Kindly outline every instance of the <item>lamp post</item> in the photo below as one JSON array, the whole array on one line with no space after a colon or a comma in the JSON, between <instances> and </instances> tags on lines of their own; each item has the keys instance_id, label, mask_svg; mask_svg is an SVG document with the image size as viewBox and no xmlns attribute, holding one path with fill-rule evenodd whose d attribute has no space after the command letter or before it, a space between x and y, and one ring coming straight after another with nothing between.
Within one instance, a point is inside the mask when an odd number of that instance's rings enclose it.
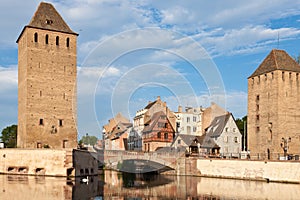
<instances>
[{"instance_id":1,"label":"lamp post","mask_svg":"<svg viewBox=\"0 0 300 200\"><path fill-rule=\"evenodd\" d=\"M286 159L288 148L288 143L291 142L291 138L290 137L288 138L283 138L282 136L282 141L280 145L284 152L284 156Z\"/></svg>"}]
</instances>

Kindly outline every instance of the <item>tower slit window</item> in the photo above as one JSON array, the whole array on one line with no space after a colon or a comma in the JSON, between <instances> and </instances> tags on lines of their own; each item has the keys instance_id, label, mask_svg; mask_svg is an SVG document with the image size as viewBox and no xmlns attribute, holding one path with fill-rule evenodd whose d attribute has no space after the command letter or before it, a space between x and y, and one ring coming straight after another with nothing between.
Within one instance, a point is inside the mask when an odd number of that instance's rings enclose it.
<instances>
[{"instance_id":1,"label":"tower slit window","mask_svg":"<svg viewBox=\"0 0 300 200\"><path fill-rule=\"evenodd\" d=\"M50 35L46 34L45 39L45 44L49 44L49 36Z\"/></svg>"},{"instance_id":2,"label":"tower slit window","mask_svg":"<svg viewBox=\"0 0 300 200\"><path fill-rule=\"evenodd\" d=\"M63 120L61 119L59 119L59 126L62 127L63 125Z\"/></svg>"},{"instance_id":3,"label":"tower slit window","mask_svg":"<svg viewBox=\"0 0 300 200\"><path fill-rule=\"evenodd\" d=\"M38 33L35 33L34 36L34 42L37 43L38 41Z\"/></svg>"},{"instance_id":4,"label":"tower slit window","mask_svg":"<svg viewBox=\"0 0 300 200\"><path fill-rule=\"evenodd\" d=\"M39 125L44 125L44 121L41 117L41 119L39 119Z\"/></svg>"},{"instance_id":5,"label":"tower slit window","mask_svg":"<svg viewBox=\"0 0 300 200\"><path fill-rule=\"evenodd\" d=\"M69 48L70 40L68 37L66 40L66 47Z\"/></svg>"},{"instance_id":6,"label":"tower slit window","mask_svg":"<svg viewBox=\"0 0 300 200\"><path fill-rule=\"evenodd\" d=\"M56 44L58 47L59 43L59 36L56 36Z\"/></svg>"}]
</instances>

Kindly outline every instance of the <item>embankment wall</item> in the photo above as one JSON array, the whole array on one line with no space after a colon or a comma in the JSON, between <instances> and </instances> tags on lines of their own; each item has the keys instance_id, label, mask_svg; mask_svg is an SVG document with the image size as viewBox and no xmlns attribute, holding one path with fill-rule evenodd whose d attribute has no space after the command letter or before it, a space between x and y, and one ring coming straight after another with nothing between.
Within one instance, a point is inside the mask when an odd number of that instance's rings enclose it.
<instances>
[{"instance_id":1,"label":"embankment wall","mask_svg":"<svg viewBox=\"0 0 300 200\"><path fill-rule=\"evenodd\" d=\"M230 178L237 179L260 180L277 182L300 183L300 162L276 161L259 161L237 160L231 160L197 159L197 169L201 176L207 177Z\"/></svg>"}]
</instances>

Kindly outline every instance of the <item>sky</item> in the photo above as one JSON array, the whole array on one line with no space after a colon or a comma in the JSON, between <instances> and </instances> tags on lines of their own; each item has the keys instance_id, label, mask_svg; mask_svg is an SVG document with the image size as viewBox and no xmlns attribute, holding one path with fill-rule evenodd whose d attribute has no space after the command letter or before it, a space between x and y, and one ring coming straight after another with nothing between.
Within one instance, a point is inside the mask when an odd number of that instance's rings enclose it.
<instances>
[{"instance_id":1,"label":"sky","mask_svg":"<svg viewBox=\"0 0 300 200\"><path fill-rule=\"evenodd\" d=\"M143 109L149 101L154 101L158 95L173 111L177 111L178 105L184 106L208 107L213 101L233 114L235 118L241 118L247 114L247 79L259 65L272 49L284 49L291 57L297 57L300 53L300 0L255 0L249 1L223 0L201 1L197 0L183 1L175 0L171 1L129 0L120 1L112 0L50 0L57 10L73 31L79 33L77 43L78 115L78 133L80 138L87 133L101 139L102 127L111 118L119 112L132 121L136 111ZM0 103L0 129L13 124L17 124L17 109L18 57L16 41L24 26L28 24L40 2L35 0L20 1L16 0L0 0Z\"/></svg>"}]
</instances>

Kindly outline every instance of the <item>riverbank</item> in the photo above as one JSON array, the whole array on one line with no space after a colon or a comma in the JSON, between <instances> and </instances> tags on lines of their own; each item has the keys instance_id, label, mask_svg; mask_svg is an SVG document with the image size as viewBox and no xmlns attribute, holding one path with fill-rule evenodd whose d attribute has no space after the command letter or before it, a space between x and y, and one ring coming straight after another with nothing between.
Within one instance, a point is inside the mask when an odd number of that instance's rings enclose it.
<instances>
[{"instance_id":1,"label":"riverbank","mask_svg":"<svg viewBox=\"0 0 300 200\"><path fill-rule=\"evenodd\" d=\"M230 179L250 180L259 181L271 182L288 183L293 183L300 184L300 162L290 161L264 161L242 160L209 159L189 158L185 158L185 161L181 160L174 171L165 172L165 174L182 175L187 175L205 177L223 178Z\"/></svg>"}]
</instances>

